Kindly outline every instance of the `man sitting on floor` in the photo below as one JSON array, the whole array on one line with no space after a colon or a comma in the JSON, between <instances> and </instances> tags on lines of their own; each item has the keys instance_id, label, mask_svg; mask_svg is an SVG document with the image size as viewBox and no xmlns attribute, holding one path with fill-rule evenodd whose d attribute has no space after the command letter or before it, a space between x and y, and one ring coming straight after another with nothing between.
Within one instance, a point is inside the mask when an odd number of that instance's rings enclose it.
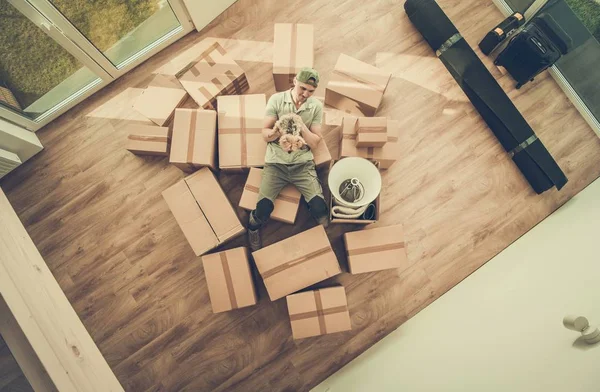
<instances>
[{"instance_id":1,"label":"man sitting on floor","mask_svg":"<svg viewBox=\"0 0 600 392\"><path fill-rule=\"evenodd\" d=\"M316 219L317 223L327 226L328 222L328 210L317 174L312 150L322 141L321 126L323 106L319 100L311 97L319 83L319 76L317 71L311 68L303 68L294 79L294 87L287 91L274 94L270 98L267 104L263 130L263 137L268 144L266 154L265 161L256 209L250 213L248 229L250 246L253 251L260 249L262 244L259 230L269 218L274 208L274 203L281 190L289 183L295 185L308 203L311 215ZM296 151L288 152L281 147L278 140L282 134L280 129L274 125L281 116L292 113L301 118L303 125L301 132L301 136L306 143L305 147Z\"/></svg>"}]
</instances>

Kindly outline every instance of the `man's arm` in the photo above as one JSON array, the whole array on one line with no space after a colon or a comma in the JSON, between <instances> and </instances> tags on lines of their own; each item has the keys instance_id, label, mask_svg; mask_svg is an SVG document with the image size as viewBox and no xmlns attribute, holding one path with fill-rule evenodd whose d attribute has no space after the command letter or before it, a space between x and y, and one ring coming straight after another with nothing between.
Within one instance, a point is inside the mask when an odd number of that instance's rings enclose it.
<instances>
[{"instance_id":1,"label":"man's arm","mask_svg":"<svg viewBox=\"0 0 600 392\"><path fill-rule=\"evenodd\" d=\"M311 125L310 130L303 124L301 135L304 139L310 148L312 150L316 149L322 138L321 128L321 124L315 124Z\"/></svg>"},{"instance_id":2,"label":"man's arm","mask_svg":"<svg viewBox=\"0 0 600 392\"><path fill-rule=\"evenodd\" d=\"M277 120L276 117L269 116L265 116L263 124L262 134L263 138L266 142L271 142L277 139L281 136L280 130L278 128L274 128L275 124Z\"/></svg>"}]
</instances>

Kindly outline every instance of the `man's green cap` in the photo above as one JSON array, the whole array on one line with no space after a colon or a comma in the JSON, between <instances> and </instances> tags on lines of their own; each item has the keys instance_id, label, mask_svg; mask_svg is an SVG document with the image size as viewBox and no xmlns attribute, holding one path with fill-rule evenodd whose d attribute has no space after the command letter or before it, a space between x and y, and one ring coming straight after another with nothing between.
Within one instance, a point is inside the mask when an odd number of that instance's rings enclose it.
<instances>
[{"instance_id":1,"label":"man's green cap","mask_svg":"<svg viewBox=\"0 0 600 392\"><path fill-rule=\"evenodd\" d=\"M305 67L300 70L296 76L296 79L300 82L308 84L316 88L318 86L319 80L319 75L317 71L312 68L308 67Z\"/></svg>"}]
</instances>

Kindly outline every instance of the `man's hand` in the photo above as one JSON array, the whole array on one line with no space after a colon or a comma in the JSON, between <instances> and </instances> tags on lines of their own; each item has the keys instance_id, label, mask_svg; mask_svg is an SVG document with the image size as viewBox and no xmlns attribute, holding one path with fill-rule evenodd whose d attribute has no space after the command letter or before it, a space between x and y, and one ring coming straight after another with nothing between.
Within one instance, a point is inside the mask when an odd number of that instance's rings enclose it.
<instances>
[{"instance_id":1,"label":"man's hand","mask_svg":"<svg viewBox=\"0 0 600 392\"><path fill-rule=\"evenodd\" d=\"M263 126L262 134L263 138L266 142L271 142L279 138L281 133L280 129L276 125L277 120L275 117L267 116L264 121Z\"/></svg>"}]
</instances>

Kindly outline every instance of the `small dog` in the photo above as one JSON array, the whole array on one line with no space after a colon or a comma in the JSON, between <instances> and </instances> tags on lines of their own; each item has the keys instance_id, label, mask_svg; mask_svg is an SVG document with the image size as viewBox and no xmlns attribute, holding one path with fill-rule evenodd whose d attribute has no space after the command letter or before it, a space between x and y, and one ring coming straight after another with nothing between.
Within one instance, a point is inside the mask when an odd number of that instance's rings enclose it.
<instances>
[{"instance_id":1,"label":"small dog","mask_svg":"<svg viewBox=\"0 0 600 392\"><path fill-rule=\"evenodd\" d=\"M275 123L275 127L280 130L281 135L278 141L283 150L289 153L305 148L306 142L301 136L302 122L301 118L297 115L289 113L280 117L280 119Z\"/></svg>"}]
</instances>

